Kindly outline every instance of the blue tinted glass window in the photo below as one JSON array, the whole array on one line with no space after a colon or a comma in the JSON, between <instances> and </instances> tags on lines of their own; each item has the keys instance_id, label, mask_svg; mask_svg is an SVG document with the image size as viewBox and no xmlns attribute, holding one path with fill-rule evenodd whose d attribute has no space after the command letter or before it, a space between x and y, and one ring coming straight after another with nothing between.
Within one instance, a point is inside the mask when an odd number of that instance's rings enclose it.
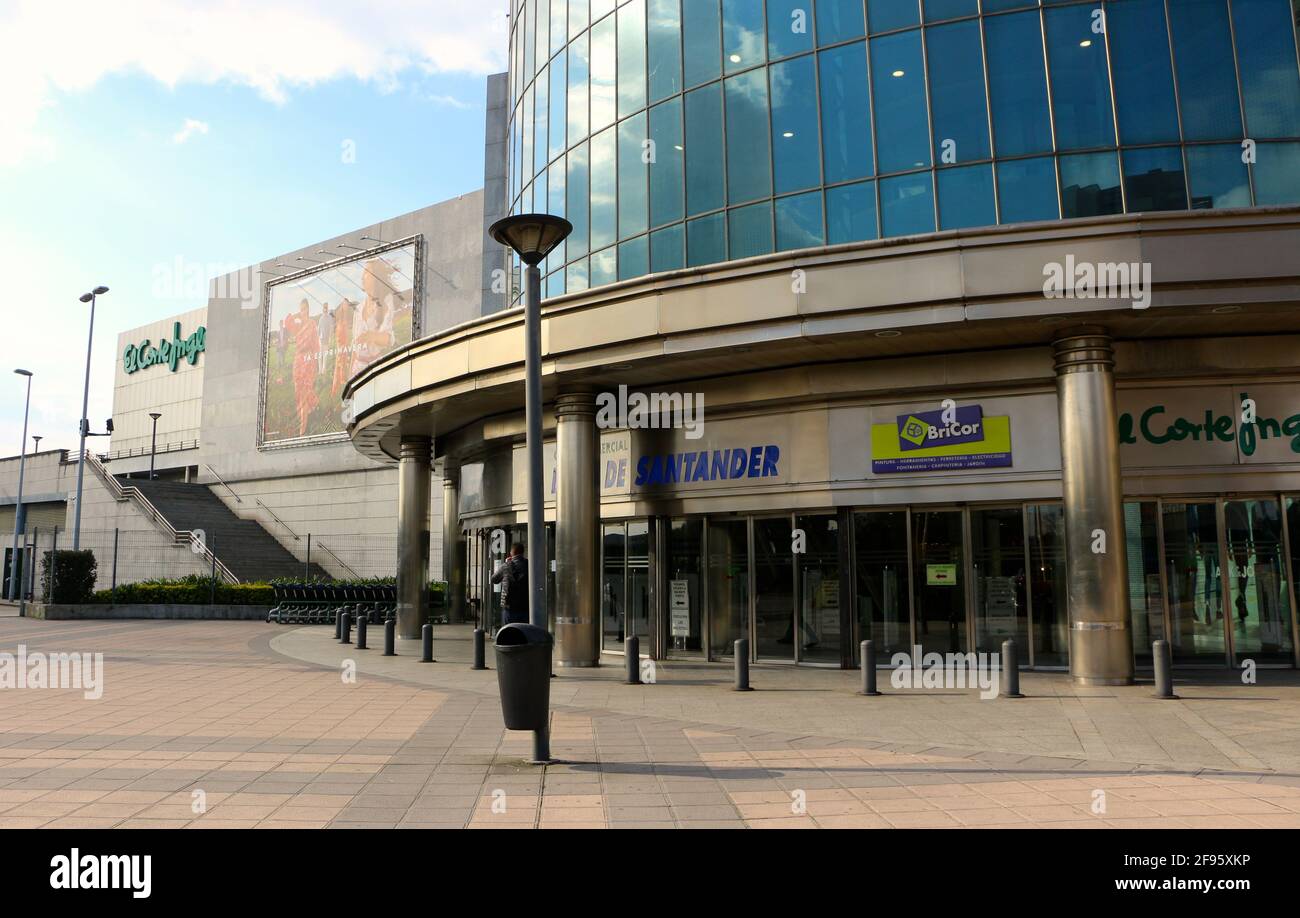
<instances>
[{"instance_id":1,"label":"blue tinted glass window","mask_svg":"<svg viewBox=\"0 0 1300 918\"><path fill-rule=\"evenodd\" d=\"M535 54L536 62L536 70L540 72L549 59L550 12L551 0L537 0L537 4L535 40L537 45Z\"/></svg>"},{"instance_id":2,"label":"blue tinted glass window","mask_svg":"<svg viewBox=\"0 0 1300 918\"><path fill-rule=\"evenodd\" d=\"M717 213L687 222L687 261L690 266L718 263L726 260L723 213Z\"/></svg>"},{"instance_id":3,"label":"blue tinted glass window","mask_svg":"<svg viewBox=\"0 0 1300 918\"><path fill-rule=\"evenodd\" d=\"M569 0L568 9L569 36L572 38L585 30L589 22L589 0Z\"/></svg>"},{"instance_id":4,"label":"blue tinted glass window","mask_svg":"<svg viewBox=\"0 0 1300 918\"><path fill-rule=\"evenodd\" d=\"M867 0L868 21L869 29L873 33L912 26L919 24L919 13L917 0Z\"/></svg>"},{"instance_id":5,"label":"blue tinted glass window","mask_svg":"<svg viewBox=\"0 0 1300 918\"><path fill-rule=\"evenodd\" d=\"M591 175L590 216L591 250L598 250L616 241L617 229L616 220L617 204L616 136L614 129L610 129L590 139L590 171Z\"/></svg>"},{"instance_id":6,"label":"blue tinted glass window","mask_svg":"<svg viewBox=\"0 0 1300 918\"><path fill-rule=\"evenodd\" d=\"M930 91L934 137L934 155L938 162L964 162L988 158L990 154L980 28L977 19L926 29L927 56L930 74Z\"/></svg>"},{"instance_id":7,"label":"blue tinted glass window","mask_svg":"<svg viewBox=\"0 0 1300 918\"><path fill-rule=\"evenodd\" d=\"M1257 149L1257 160L1254 167L1256 206L1295 204L1300 203L1300 143L1260 143Z\"/></svg>"},{"instance_id":8,"label":"blue tinted glass window","mask_svg":"<svg viewBox=\"0 0 1300 918\"><path fill-rule=\"evenodd\" d=\"M769 201L735 209L728 214L728 234L731 259L738 259L770 253L773 249L772 234L772 208Z\"/></svg>"},{"instance_id":9,"label":"blue tinted glass window","mask_svg":"<svg viewBox=\"0 0 1300 918\"><path fill-rule=\"evenodd\" d=\"M566 217L573 226L573 230L567 239L568 251L570 258L585 254L589 251L588 197L589 179L588 146L585 142L568 153L568 163Z\"/></svg>"},{"instance_id":10,"label":"blue tinted glass window","mask_svg":"<svg viewBox=\"0 0 1300 918\"><path fill-rule=\"evenodd\" d=\"M685 266L684 253L684 224L678 224L652 233L650 239L651 270L655 273L679 269Z\"/></svg>"},{"instance_id":11,"label":"blue tinted glass window","mask_svg":"<svg viewBox=\"0 0 1300 918\"><path fill-rule=\"evenodd\" d=\"M673 99L651 109L649 113L650 135L654 143L654 160L649 166L649 179L650 193L649 214L652 227L680 221L684 215L683 191L684 185L684 158L681 121L681 99Z\"/></svg>"},{"instance_id":12,"label":"blue tinted glass window","mask_svg":"<svg viewBox=\"0 0 1300 918\"><path fill-rule=\"evenodd\" d=\"M551 165L549 169L547 212L554 215L564 217L566 212L566 166L565 161L561 159Z\"/></svg>"},{"instance_id":13,"label":"blue tinted glass window","mask_svg":"<svg viewBox=\"0 0 1300 918\"><path fill-rule=\"evenodd\" d=\"M564 46L567 34L567 0L550 0L551 9L550 18L550 54L554 55Z\"/></svg>"},{"instance_id":14,"label":"blue tinted glass window","mask_svg":"<svg viewBox=\"0 0 1300 918\"><path fill-rule=\"evenodd\" d=\"M648 62L648 84L650 102L658 101L681 91L682 83L680 0L649 0L649 12L647 26Z\"/></svg>"},{"instance_id":15,"label":"blue tinted glass window","mask_svg":"<svg viewBox=\"0 0 1300 918\"><path fill-rule=\"evenodd\" d=\"M617 114L616 84L617 80L616 22L614 17L609 17L594 25L589 33L591 54L590 61L590 130L595 133L614 122Z\"/></svg>"},{"instance_id":16,"label":"blue tinted glass window","mask_svg":"<svg viewBox=\"0 0 1300 918\"><path fill-rule=\"evenodd\" d=\"M1227 139L1242 136L1241 118L1229 21L1224 0L1180 0L1169 5L1184 135L1189 140Z\"/></svg>"},{"instance_id":17,"label":"blue tinted glass window","mask_svg":"<svg viewBox=\"0 0 1300 918\"><path fill-rule=\"evenodd\" d=\"M1122 156L1127 209L1131 213L1150 211L1188 209L1181 148L1175 147L1126 150Z\"/></svg>"},{"instance_id":18,"label":"blue tinted glass window","mask_svg":"<svg viewBox=\"0 0 1300 918\"><path fill-rule=\"evenodd\" d=\"M834 183L871 175L874 169L865 44L860 42L823 52L818 55L820 78L823 156L826 183Z\"/></svg>"},{"instance_id":19,"label":"blue tinted glass window","mask_svg":"<svg viewBox=\"0 0 1300 918\"><path fill-rule=\"evenodd\" d=\"M1066 218L1122 213L1122 198L1120 190L1117 158L1113 152L1060 157L1059 163L1061 190L1062 216Z\"/></svg>"},{"instance_id":20,"label":"blue tinted glass window","mask_svg":"<svg viewBox=\"0 0 1300 918\"><path fill-rule=\"evenodd\" d=\"M1037 6L1037 0L983 0L983 11L987 13Z\"/></svg>"},{"instance_id":21,"label":"blue tinted glass window","mask_svg":"<svg viewBox=\"0 0 1300 918\"><path fill-rule=\"evenodd\" d=\"M1293 13L1289 0L1233 0L1232 11L1248 133L1254 138L1292 136L1300 135L1300 68L1297 64L1295 24L1292 15L1300 22L1300 9Z\"/></svg>"},{"instance_id":22,"label":"blue tinted glass window","mask_svg":"<svg viewBox=\"0 0 1300 918\"><path fill-rule=\"evenodd\" d=\"M646 116L644 112L622 122L618 127L618 235L621 240L642 233L648 228L648 209L647 166L645 153L646 127Z\"/></svg>"},{"instance_id":23,"label":"blue tinted glass window","mask_svg":"<svg viewBox=\"0 0 1300 918\"><path fill-rule=\"evenodd\" d=\"M624 280L639 277L649 273L649 244L648 237L642 236L638 238L621 244L618 249L618 275L620 280Z\"/></svg>"},{"instance_id":24,"label":"blue tinted glass window","mask_svg":"<svg viewBox=\"0 0 1300 918\"><path fill-rule=\"evenodd\" d=\"M695 214L721 207L724 202L724 190L721 85L716 83L685 94L686 176L687 214Z\"/></svg>"},{"instance_id":25,"label":"blue tinted glass window","mask_svg":"<svg viewBox=\"0 0 1300 918\"><path fill-rule=\"evenodd\" d=\"M767 15L768 54L772 60L811 49L813 45L812 37L811 4L808 0L767 0Z\"/></svg>"},{"instance_id":26,"label":"blue tinted glass window","mask_svg":"<svg viewBox=\"0 0 1300 918\"><path fill-rule=\"evenodd\" d=\"M724 66L728 73L748 68L764 61L766 40L762 4L747 0L723 0L723 44Z\"/></svg>"},{"instance_id":27,"label":"blue tinted glass window","mask_svg":"<svg viewBox=\"0 0 1300 918\"><path fill-rule=\"evenodd\" d=\"M566 135L567 125L566 55L561 54L552 62L550 71L549 105L550 109L549 124L553 127L549 134L548 155L552 161L567 149Z\"/></svg>"},{"instance_id":28,"label":"blue tinted glass window","mask_svg":"<svg viewBox=\"0 0 1300 918\"><path fill-rule=\"evenodd\" d=\"M889 139L878 150L880 172L890 172L931 165L930 140L926 112L926 95L920 36L919 29L870 40L873 103L877 137Z\"/></svg>"},{"instance_id":29,"label":"blue tinted glass window","mask_svg":"<svg viewBox=\"0 0 1300 918\"><path fill-rule=\"evenodd\" d=\"M1179 140L1177 112L1163 0L1128 0L1109 4L1107 10L1107 32L1111 53L1120 141L1126 145Z\"/></svg>"},{"instance_id":30,"label":"blue tinted glass window","mask_svg":"<svg viewBox=\"0 0 1300 918\"><path fill-rule=\"evenodd\" d=\"M590 256L590 268L589 283L592 288L612 283L617 280L617 263L616 250L612 247Z\"/></svg>"},{"instance_id":31,"label":"blue tinted glass window","mask_svg":"<svg viewBox=\"0 0 1300 918\"><path fill-rule=\"evenodd\" d=\"M589 288L588 269L588 262L585 257L569 264L566 269L566 292L571 293L583 291Z\"/></svg>"},{"instance_id":32,"label":"blue tinted glass window","mask_svg":"<svg viewBox=\"0 0 1300 918\"><path fill-rule=\"evenodd\" d=\"M1242 148L1236 144L1187 146L1186 152L1192 209L1218 209L1251 206L1251 193L1247 166L1242 159Z\"/></svg>"},{"instance_id":33,"label":"blue tinted glass window","mask_svg":"<svg viewBox=\"0 0 1300 918\"><path fill-rule=\"evenodd\" d=\"M548 276L545 280L545 287L544 298L548 299L559 296L564 294L565 273L563 268Z\"/></svg>"},{"instance_id":34,"label":"blue tinted glass window","mask_svg":"<svg viewBox=\"0 0 1300 918\"><path fill-rule=\"evenodd\" d=\"M589 60L588 37L585 35L569 44L568 53L568 66L569 86L567 98L568 117L567 122L568 144L572 146L587 136L588 130L588 82Z\"/></svg>"},{"instance_id":35,"label":"blue tinted glass window","mask_svg":"<svg viewBox=\"0 0 1300 918\"><path fill-rule=\"evenodd\" d=\"M776 249L782 251L814 247L824 244L822 221L822 194L818 191L777 199L775 203Z\"/></svg>"},{"instance_id":36,"label":"blue tinted glass window","mask_svg":"<svg viewBox=\"0 0 1300 918\"><path fill-rule=\"evenodd\" d=\"M812 187L820 182L818 127L816 107L807 104L816 94L815 62L813 56L809 55L770 66L772 135L775 189L777 194Z\"/></svg>"},{"instance_id":37,"label":"blue tinted glass window","mask_svg":"<svg viewBox=\"0 0 1300 918\"><path fill-rule=\"evenodd\" d=\"M1115 140L1104 34L1092 32L1092 7L1073 6L1045 11L1051 81L1058 149L1076 149L1113 145Z\"/></svg>"},{"instance_id":38,"label":"blue tinted glass window","mask_svg":"<svg viewBox=\"0 0 1300 918\"><path fill-rule=\"evenodd\" d=\"M617 87L619 116L624 117L646 107L646 39L645 0L633 0L619 9L617 15L618 51L618 83Z\"/></svg>"},{"instance_id":39,"label":"blue tinted glass window","mask_svg":"<svg viewBox=\"0 0 1300 918\"><path fill-rule=\"evenodd\" d=\"M1013 223L1060 219L1055 164L1051 157L1004 161L998 163L998 195L1001 223Z\"/></svg>"},{"instance_id":40,"label":"blue tinted glass window","mask_svg":"<svg viewBox=\"0 0 1300 918\"><path fill-rule=\"evenodd\" d=\"M534 174L544 169L549 161L548 157L549 145L548 137L549 117L549 105L548 100L549 78L544 70L535 83L534 161L532 165L532 170Z\"/></svg>"},{"instance_id":41,"label":"blue tinted glass window","mask_svg":"<svg viewBox=\"0 0 1300 918\"><path fill-rule=\"evenodd\" d=\"M945 230L994 225L998 221L995 210L992 165L986 164L939 170L936 176L939 199L940 229Z\"/></svg>"},{"instance_id":42,"label":"blue tinted glass window","mask_svg":"<svg viewBox=\"0 0 1300 918\"><path fill-rule=\"evenodd\" d=\"M978 10L977 0L923 0L923 5L926 21L930 22L975 14Z\"/></svg>"},{"instance_id":43,"label":"blue tinted glass window","mask_svg":"<svg viewBox=\"0 0 1300 918\"><path fill-rule=\"evenodd\" d=\"M684 63L685 85L689 87L717 78L720 74L721 25L719 7L719 0L682 0L682 31L684 46Z\"/></svg>"},{"instance_id":44,"label":"blue tinted glass window","mask_svg":"<svg viewBox=\"0 0 1300 918\"><path fill-rule=\"evenodd\" d=\"M837 244L874 239L878 236L876 213L875 187L873 181L829 188L826 192L826 207L828 244Z\"/></svg>"},{"instance_id":45,"label":"blue tinted glass window","mask_svg":"<svg viewBox=\"0 0 1300 918\"><path fill-rule=\"evenodd\" d=\"M817 42L821 47L864 35L863 8L862 0L816 0L816 30Z\"/></svg>"},{"instance_id":46,"label":"blue tinted glass window","mask_svg":"<svg viewBox=\"0 0 1300 918\"><path fill-rule=\"evenodd\" d=\"M770 196L772 192L769 137L770 130L766 73L764 68L726 79L727 194L729 203L739 203Z\"/></svg>"},{"instance_id":47,"label":"blue tinted glass window","mask_svg":"<svg viewBox=\"0 0 1300 918\"><path fill-rule=\"evenodd\" d=\"M883 235L887 237L933 232L935 227L931 173L925 172L880 180L880 192Z\"/></svg>"},{"instance_id":48,"label":"blue tinted glass window","mask_svg":"<svg viewBox=\"0 0 1300 918\"><path fill-rule=\"evenodd\" d=\"M991 17L984 19L990 102L992 112L996 155L1003 156L1050 151L1052 147L1039 13L1030 12L1005 16Z\"/></svg>"}]
</instances>

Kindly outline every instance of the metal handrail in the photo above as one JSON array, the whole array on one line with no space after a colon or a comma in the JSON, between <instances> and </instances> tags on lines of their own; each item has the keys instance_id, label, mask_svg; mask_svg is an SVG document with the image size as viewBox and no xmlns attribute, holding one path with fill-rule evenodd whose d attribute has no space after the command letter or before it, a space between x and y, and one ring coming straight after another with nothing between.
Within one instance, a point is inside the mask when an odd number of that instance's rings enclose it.
<instances>
[{"instance_id":1,"label":"metal handrail","mask_svg":"<svg viewBox=\"0 0 1300 918\"><path fill-rule=\"evenodd\" d=\"M178 544L187 543L192 547L198 545L200 549L199 554L220 573L223 579L231 583L239 583L239 580L220 559L216 558L205 540L196 539L193 530L178 530L161 514L144 493L134 486L126 487L104 467L100 457L87 450L83 455L88 464L119 502L134 500L152 521Z\"/></svg>"},{"instance_id":2,"label":"metal handrail","mask_svg":"<svg viewBox=\"0 0 1300 918\"><path fill-rule=\"evenodd\" d=\"M210 471L219 484L226 488L235 499L237 503L242 503L242 500L229 484L225 482L213 467L209 463L204 463L205 467Z\"/></svg>"},{"instance_id":3,"label":"metal handrail","mask_svg":"<svg viewBox=\"0 0 1300 918\"><path fill-rule=\"evenodd\" d=\"M330 554L334 559L340 565L355 579L361 579L356 571L339 557L335 552L322 542L317 541L316 545L323 550Z\"/></svg>"},{"instance_id":4,"label":"metal handrail","mask_svg":"<svg viewBox=\"0 0 1300 918\"><path fill-rule=\"evenodd\" d=\"M256 499L256 503L268 512L273 519L288 531L295 541L300 541L299 535L280 518L272 509L259 499Z\"/></svg>"}]
</instances>

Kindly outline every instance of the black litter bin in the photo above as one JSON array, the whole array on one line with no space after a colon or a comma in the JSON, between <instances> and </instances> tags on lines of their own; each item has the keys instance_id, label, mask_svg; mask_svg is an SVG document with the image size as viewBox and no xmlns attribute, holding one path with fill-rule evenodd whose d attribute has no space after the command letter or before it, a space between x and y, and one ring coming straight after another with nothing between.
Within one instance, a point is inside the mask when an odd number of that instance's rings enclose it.
<instances>
[{"instance_id":1,"label":"black litter bin","mask_svg":"<svg viewBox=\"0 0 1300 918\"><path fill-rule=\"evenodd\" d=\"M548 725L549 697L553 642L551 634L544 629L530 624L513 623L503 627L497 632L494 643L496 666L504 720L508 730L546 730Z\"/></svg>"}]
</instances>

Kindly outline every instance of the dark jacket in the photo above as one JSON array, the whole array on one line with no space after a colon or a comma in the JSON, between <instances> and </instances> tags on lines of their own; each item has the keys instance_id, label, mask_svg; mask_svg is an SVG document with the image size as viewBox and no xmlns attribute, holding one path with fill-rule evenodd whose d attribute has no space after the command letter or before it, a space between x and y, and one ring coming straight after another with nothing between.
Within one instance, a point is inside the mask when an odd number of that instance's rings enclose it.
<instances>
[{"instance_id":1,"label":"dark jacket","mask_svg":"<svg viewBox=\"0 0 1300 918\"><path fill-rule=\"evenodd\" d=\"M507 559L501 569L492 575L492 583L502 583L501 598L501 605L507 623L519 622L526 623L529 617L528 565L526 556L519 555Z\"/></svg>"}]
</instances>

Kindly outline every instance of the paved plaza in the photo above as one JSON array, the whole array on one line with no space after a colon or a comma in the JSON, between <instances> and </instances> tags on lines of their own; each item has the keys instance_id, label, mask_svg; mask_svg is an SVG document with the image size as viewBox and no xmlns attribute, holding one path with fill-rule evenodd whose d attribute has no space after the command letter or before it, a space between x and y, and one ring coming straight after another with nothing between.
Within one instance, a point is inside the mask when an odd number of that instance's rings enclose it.
<instances>
[{"instance_id":1,"label":"paved plaza","mask_svg":"<svg viewBox=\"0 0 1300 918\"><path fill-rule=\"evenodd\" d=\"M503 729L494 672L473 672L469 628L437 628L434 665L418 663L418 646L399 641L397 657L381 656L382 632L372 628L370 651L337 644L329 627L292 628L253 622L48 622L1 615L0 651L104 653L103 698L88 701L78 689L0 690L0 827L736 827L1300 827L1300 679L1294 671L1261 671L1258 685L1246 686L1222 672L1182 673L1178 701L1155 700L1149 686L1077 690L1064 674L1024 673L1024 699L980 700L975 690L892 691L882 670L883 698L857 696L858 673L777 666L753 667L754 693L731 692L729 669L715 664L659 663L653 685L624 686L621 666L559 671L552 685L554 765L527 766L532 736ZM356 681L341 677L346 660L355 661Z\"/></svg>"}]
</instances>

